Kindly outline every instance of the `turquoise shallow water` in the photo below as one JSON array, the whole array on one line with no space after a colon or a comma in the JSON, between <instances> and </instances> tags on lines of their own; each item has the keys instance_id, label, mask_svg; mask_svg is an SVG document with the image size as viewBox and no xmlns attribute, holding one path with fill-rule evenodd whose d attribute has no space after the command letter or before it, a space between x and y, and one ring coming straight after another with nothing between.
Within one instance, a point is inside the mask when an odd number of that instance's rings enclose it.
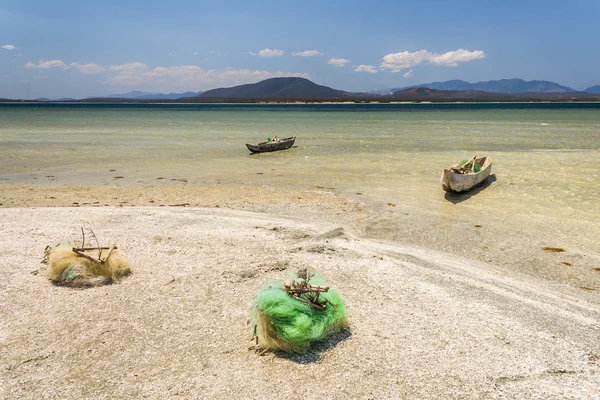
<instances>
[{"instance_id":1,"label":"turquoise shallow water","mask_svg":"<svg viewBox=\"0 0 600 400\"><path fill-rule=\"evenodd\" d=\"M145 179L161 172L184 173L193 179L209 178L220 170L229 170L230 179L260 162L258 157L249 158L244 143L264 141L268 137L297 135L297 147L290 152L267 155L263 158L275 163L281 158L285 165L303 169L337 167L341 174L346 167L350 173L359 164L367 172L374 169L363 166L364 162L397 163L398 168L421 163L415 157L421 153L433 155L442 165L455 162L455 158L437 157L439 153L454 152L458 158L474 153L515 152L560 152L564 157L567 152L595 152L600 148L600 109L445 109L391 109L372 107L350 108L350 112L339 106L331 110L327 107L302 109L297 107L172 108L148 107L64 107L0 107L1 178L23 182L42 174L59 175L66 181L85 180L93 184L108 169L126 170Z\"/></svg>"},{"instance_id":2,"label":"turquoise shallow water","mask_svg":"<svg viewBox=\"0 0 600 400\"><path fill-rule=\"evenodd\" d=\"M502 259L502 251L511 252L509 258L540 269L548 262L573 264L573 271L559 272L565 276L588 273L590 277L600 276L592 267L600 265L599 241L600 233L600 108L596 105L547 105L372 106L181 106L169 105L99 106L0 106L0 191L11 183L54 185L178 186L215 185L327 191L368 204L375 214L365 233L381 238L418 243L485 259L487 249L496 251L495 263ZM482 189L457 198L444 194L439 183L441 169L476 154L491 156L494 161L490 183ZM290 150L266 154L250 155L244 144L260 142L274 136L297 136L296 146ZM566 247L571 257L582 253L581 259L550 260L536 255L543 246ZM460 236L470 232L478 238L476 249ZM526 248L521 257L514 255Z\"/></svg>"},{"instance_id":3,"label":"turquoise shallow water","mask_svg":"<svg viewBox=\"0 0 600 400\"><path fill-rule=\"evenodd\" d=\"M157 178L185 178L189 184L200 183L288 185L302 187L323 186L351 190L357 187L390 190L395 187L408 191L436 184L440 169L475 154L491 155L495 163L494 170L504 171L501 177L511 176L515 182L529 182L532 189L540 186L557 193L568 191L579 202L595 202L598 194L596 178L600 167L600 108L507 109L503 108L395 108L326 106L310 107L213 106L207 107L112 106L0 107L0 179L5 183L41 183L141 185L156 184ZM248 142L255 143L276 135L280 137L297 136L296 146L289 151L251 156L244 145Z\"/></svg>"},{"instance_id":4,"label":"turquoise shallow water","mask_svg":"<svg viewBox=\"0 0 600 400\"><path fill-rule=\"evenodd\" d=\"M334 188L340 192L367 191L377 196L415 196L438 189L439 170L475 154L491 155L498 187L513 186L503 197L505 201L513 196L517 187L523 191L523 197L532 196L545 204L552 198L556 207L589 205L591 215L598 216L598 172L600 168L600 107L568 104L563 109L553 105L467 105L450 107L431 105L389 106L361 105L264 106L150 105L0 106L0 178L4 183L103 184L126 186L154 185L185 178L188 184L213 184L290 186L304 189L316 186ZM296 147L284 152L250 155L244 144L259 142L274 136L297 136Z\"/></svg>"}]
</instances>

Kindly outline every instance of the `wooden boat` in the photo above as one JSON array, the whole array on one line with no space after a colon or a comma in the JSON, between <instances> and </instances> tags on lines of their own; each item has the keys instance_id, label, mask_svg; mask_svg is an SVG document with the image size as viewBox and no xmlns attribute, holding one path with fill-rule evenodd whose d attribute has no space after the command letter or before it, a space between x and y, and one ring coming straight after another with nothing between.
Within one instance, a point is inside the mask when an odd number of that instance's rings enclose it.
<instances>
[{"instance_id":1,"label":"wooden boat","mask_svg":"<svg viewBox=\"0 0 600 400\"><path fill-rule=\"evenodd\" d=\"M467 191L482 183L487 179L491 172L492 162L491 158L487 156L479 158L476 156L463 164L454 166L444 169L440 181L444 190L448 192L460 192ZM474 172L476 165L481 169L477 172Z\"/></svg>"},{"instance_id":2,"label":"wooden boat","mask_svg":"<svg viewBox=\"0 0 600 400\"><path fill-rule=\"evenodd\" d=\"M262 142L255 145L251 144L246 144L247 148L253 153L265 152L269 152L288 149L293 146L296 138L294 135L294 137L290 137L282 139L266 142Z\"/></svg>"}]
</instances>

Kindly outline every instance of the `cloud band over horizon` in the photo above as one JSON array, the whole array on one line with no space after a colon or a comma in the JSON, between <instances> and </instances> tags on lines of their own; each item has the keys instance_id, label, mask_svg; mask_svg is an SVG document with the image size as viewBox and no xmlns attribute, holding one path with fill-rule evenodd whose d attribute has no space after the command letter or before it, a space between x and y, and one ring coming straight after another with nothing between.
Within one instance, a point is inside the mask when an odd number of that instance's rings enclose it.
<instances>
[{"instance_id":1,"label":"cloud band over horizon","mask_svg":"<svg viewBox=\"0 0 600 400\"><path fill-rule=\"evenodd\" d=\"M145 87L162 88L159 90L204 90L219 85L223 87L255 82L274 77L297 77L310 78L310 74L301 71L291 72L283 72L279 69L270 70L226 67L221 69L207 68L189 64L151 67L141 62L126 63L118 65L102 65L94 62L86 63L72 62L68 63L56 59L48 61L28 62L22 66L29 70L77 71L83 74L93 74L101 76L99 83L132 87ZM483 58L487 55L481 50L472 51L460 49L440 54L424 50L413 52L408 51L388 54L383 57L379 66L363 64L353 66L353 72L375 74L384 72L395 73L407 70L403 75L407 79L413 76L414 67L423 64L435 65L445 67L455 67L463 63ZM266 48L250 55L264 57L279 57L285 54L284 50ZM291 53L291 57L315 57L324 54L314 49ZM351 60L340 58L328 58L327 64L339 68L345 67ZM17 49L12 45L3 45L9 50ZM173 89L161 89L169 86Z\"/></svg>"}]
</instances>

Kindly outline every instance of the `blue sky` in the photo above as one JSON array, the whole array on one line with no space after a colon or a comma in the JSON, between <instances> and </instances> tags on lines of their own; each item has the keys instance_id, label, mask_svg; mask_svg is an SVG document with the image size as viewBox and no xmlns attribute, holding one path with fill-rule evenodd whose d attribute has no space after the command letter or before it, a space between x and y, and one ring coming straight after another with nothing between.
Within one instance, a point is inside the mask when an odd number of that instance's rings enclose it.
<instances>
[{"instance_id":1,"label":"blue sky","mask_svg":"<svg viewBox=\"0 0 600 400\"><path fill-rule=\"evenodd\" d=\"M510 78L529 80L548 80L580 90L600 83L600 0L542 1L535 0L473 1L429 0L362 0L191 1L119 0L0 0L0 98L48 98L100 96L137 90L163 93L205 90L255 82L277 76L299 76L336 89L351 91L366 91L456 79L472 82Z\"/></svg>"}]
</instances>

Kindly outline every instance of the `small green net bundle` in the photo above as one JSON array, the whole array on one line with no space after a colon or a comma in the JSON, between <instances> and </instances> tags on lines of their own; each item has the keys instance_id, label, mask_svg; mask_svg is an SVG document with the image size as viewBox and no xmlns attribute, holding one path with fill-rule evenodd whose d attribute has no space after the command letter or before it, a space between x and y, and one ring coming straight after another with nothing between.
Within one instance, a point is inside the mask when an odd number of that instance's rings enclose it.
<instances>
[{"instance_id":1,"label":"small green net bundle","mask_svg":"<svg viewBox=\"0 0 600 400\"><path fill-rule=\"evenodd\" d=\"M465 158L459 165L464 168L468 170L469 170L473 169L475 173L477 173L481 171L481 167L479 165L475 164L474 169L472 163L475 161L471 160L466 160Z\"/></svg>"},{"instance_id":2,"label":"small green net bundle","mask_svg":"<svg viewBox=\"0 0 600 400\"><path fill-rule=\"evenodd\" d=\"M253 337L256 341L258 348L264 351L279 351L303 353L316 341L322 340L348 326L348 322L343 300L336 292L323 286L325 282L321 277L310 275L304 281L304 287L326 289L326 291L310 292L299 294L290 290L290 284L282 282L274 283L262 289L256 296L253 303L252 319L254 331ZM292 281L292 285L303 281ZM299 271L298 276L302 275Z\"/></svg>"}]
</instances>

